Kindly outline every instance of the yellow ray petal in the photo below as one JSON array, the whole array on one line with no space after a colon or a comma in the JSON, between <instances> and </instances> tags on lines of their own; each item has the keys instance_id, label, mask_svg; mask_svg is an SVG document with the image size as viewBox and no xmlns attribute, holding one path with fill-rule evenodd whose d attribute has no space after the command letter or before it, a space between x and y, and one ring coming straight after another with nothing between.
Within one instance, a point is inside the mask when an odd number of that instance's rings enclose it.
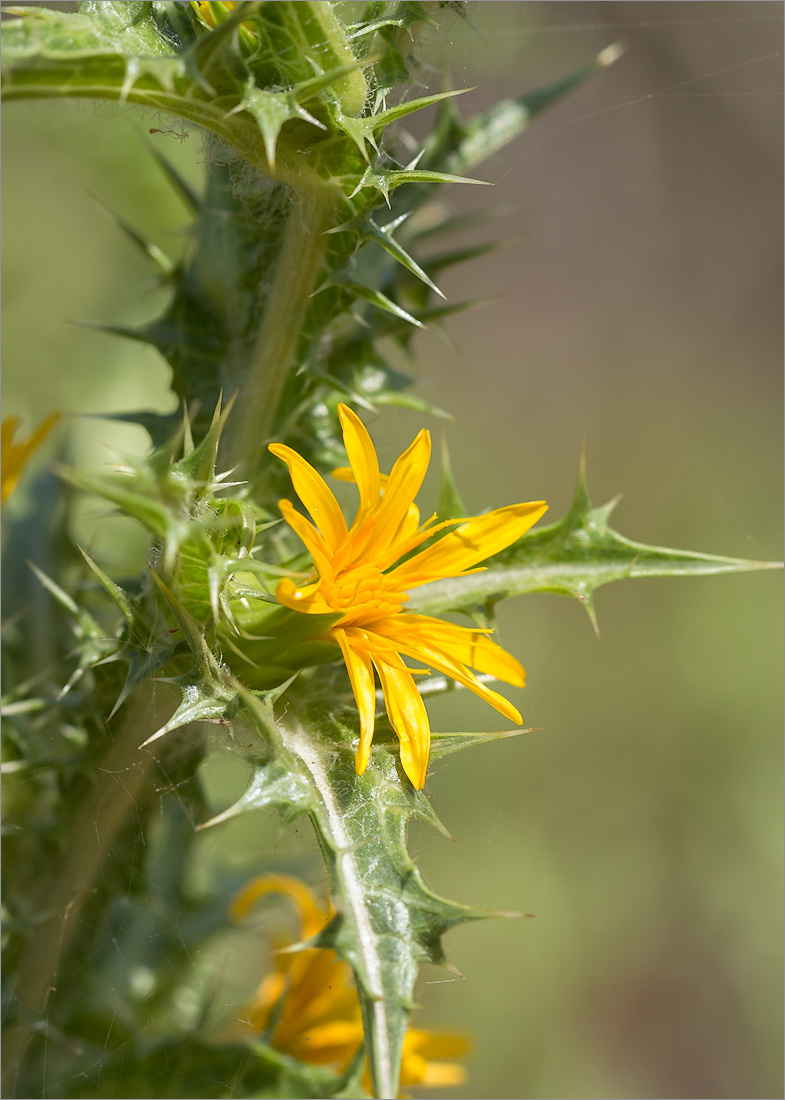
<instances>
[{"instance_id":1,"label":"yellow ray petal","mask_svg":"<svg viewBox=\"0 0 785 1100\"><path fill-rule=\"evenodd\" d=\"M520 713L508 700L479 681L471 671L452 657L449 652L431 644L415 633L400 629L396 617L391 617L385 621L384 629L386 637L391 640L402 653L447 675L482 698L506 717L517 724L521 724L522 720ZM378 629L379 624L374 624L374 629Z\"/></svg>"},{"instance_id":2,"label":"yellow ray petal","mask_svg":"<svg viewBox=\"0 0 785 1100\"><path fill-rule=\"evenodd\" d=\"M414 587L437 577L456 576L509 546L524 534L547 511L547 503L540 501L508 506L471 519L395 569L391 575L403 587Z\"/></svg>"},{"instance_id":3,"label":"yellow ray petal","mask_svg":"<svg viewBox=\"0 0 785 1100\"><path fill-rule=\"evenodd\" d=\"M287 464L294 488L333 553L347 536L346 523L335 496L319 473L294 450L282 444L270 444L268 450Z\"/></svg>"},{"instance_id":4,"label":"yellow ray petal","mask_svg":"<svg viewBox=\"0 0 785 1100\"><path fill-rule=\"evenodd\" d=\"M436 514L434 514L418 528L408 535L411 519L414 518L412 510L416 509L416 505L411 505L406 517L400 526L389 547L386 551L377 553L372 563L382 572L388 570L394 563L440 531L447 527L463 522L463 520L448 520L435 524ZM408 587L412 587L411 583L407 580Z\"/></svg>"},{"instance_id":5,"label":"yellow ray petal","mask_svg":"<svg viewBox=\"0 0 785 1100\"><path fill-rule=\"evenodd\" d=\"M3 419L0 438L2 463L2 476L0 490L0 499L3 503L16 488L23 466L31 454L39 445L59 418L60 413L51 413L24 443L14 444L14 437L21 422L19 417L13 416Z\"/></svg>"},{"instance_id":6,"label":"yellow ray petal","mask_svg":"<svg viewBox=\"0 0 785 1100\"><path fill-rule=\"evenodd\" d=\"M435 1032L414 1028L409 1028L404 1039L404 1057L408 1049L415 1050L427 1059L439 1059L461 1057L467 1053L471 1046L468 1036L454 1032Z\"/></svg>"},{"instance_id":7,"label":"yellow ray petal","mask_svg":"<svg viewBox=\"0 0 785 1100\"><path fill-rule=\"evenodd\" d=\"M331 472L331 476L340 481L353 484L356 484L356 479L351 466L334 468Z\"/></svg>"},{"instance_id":8,"label":"yellow ray petal","mask_svg":"<svg viewBox=\"0 0 785 1100\"><path fill-rule=\"evenodd\" d=\"M272 1010L285 992L287 980L285 972L276 971L266 975L260 984L252 1001L244 1007L238 1018L239 1023L250 1028L254 1031L263 1032L267 1029L268 1021Z\"/></svg>"},{"instance_id":9,"label":"yellow ray petal","mask_svg":"<svg viewBox=\"0 0 785 1100\"><path fill-rule=\"evenodd\" d=\"M334 468L330 474L337 480L353 484L358 483L355 474L351 466L347 466ZM380 472L379 477L381 491L384 491L389 481L389 476Z\"/></svg>"},{"instance_id":10,"label":"yellow ray petal","mask_svg":"<svg viewBox=\"0 0 785 1100\"><path fill-rule=\"evenodd\" d=\"M398 645L400 638L417 638L442 650L459 663L492 676L499 680L521 687L525 686L525 671L517 660L489 637L490 631L468 628L426 616L402 614L395 618L395 638ZM374 631L386 635L385 627L374 623Z\"/></svg>"},{"instance_id":11,"label":"yellow ray petal","mask_svg":"<svg viewBox=\"0 0 785 1100\"><path fill-rule=\"evenodd\" d=\"M345 661L360 718L360 743L356 756L356 773L362 775L366 769L368 764L375 723L375 683L372 663L368 654L352 645L344 630L334 629L331 633L339 645Z\"/></svg>"},{"instance_id":12,"label":"yellow ray petal","mask_svg":"<svg viewBox=\"0 0 785 1100\"><path fill-rule=\"evenodd\" d=\"M283 1038L284 1034L293 1035L302 1033L316 1024L343 1014L345 1009L346 992L350 982L350 972L346 964L337 959L333 951L324 949L313 949L299 953L296 961L302 965L289 971L288 980L289 988L279 1026L281 1034L276 1033L276 1041Z\"/></svg>"},{"instance_id":13,"label":"yellow ray petal","mask_svg":"<svg viewBox=\"0 0 785 1100\"><path fill-rule=\"evenodd\" d=\"M319 1065L332 1065L337 1063L343 1067L347 1065L357 1052L363 1038L363 1031L361 1018L358 1011L357 1021L335 1021L318 1025L305 1031L297 1037L297 1042L290 1044L287 1052L307 1063ZM274 1039L277 1044L277 1032Z\"/></svg>"},{"instance_id":14,"label":"yellow ray petal","mask_svg":"<svg viewBox=\"0 0 785 1100\"><path fill-rule=\"evenodd\" d=\"M341 403L337 408L343 432L344 443L350 463L352 472L360 493L360 508L357 514L358 518L379 503L381 486L379 466L376 452L368 432L359 417L347 406Z\"/></svg>"},{"instance_id":15,"label":"yellow ray petal","mask_svg":"<svg viewBox=\"0 0 785 1100\"><path fill-rule=\"evenodd\" d=\"M379 674L388 715L400 742L400 755L403 769L417 790L422 789L425 782L429 752L430 728L426 709L410 671L406 667L396 668L376 656L373 662Z\"/></svg>"},{"instance_id":16,"label":"yellow ray petal","mask_svg":"<svg viewBox=\"0 0 785 1100\"><path fill-rule=\"evenodd\" d=\"M430 433L426 430L421 430L410 446L395 462L381 501L374 515L374 527L365 549L365 554L370 557L389 547L421 486L429 465L431 446Z\"/></svg>"},{"instance_id":17,"label":"yellow ray petal","mask_svg":"<svg viewBox=\"0 0 785 1100\"><path fill-rule=\"evenodd\" d=\"M331 555L330 550L319 531L304 517L300 514L288 500L283 499L278 502L280 510L286 523L292 528L307 548L321 577L332 580L334 575L331 563Z\"/></svg>"},{"instance_id":18,"label":"yellow ray petal","mask_svg":"<svg viewBox=\"0 0 785 1100\"><path fill-rule=\"evenodd\" d=\"M403 665L393 643L381 637L377 633L372 633L362 627L348 626L346 631L353 649L364 653L381 655L386 662L394 665L398 662Z\"/></svg>"},{"instance_id":19,"label":"yellow ray petal","mask_svg":"<svg viewBox=\"0 0 785 1100\"><path fill-rule=\"evenodd\" d=\"M424 1071L420 1079L420 1083L423 1087L444 1089L453 1088L464 1083L467 1079L468 1075L466 1068L458 1064L439 1062L426 1062ZM402 1083L407 1084L410 1083L402 1078Z\"/></svg>"},{"instance_id":20,"label":"yellow ray petal","mask_svg":"<svg viewBox=\"0 0 785 1100\"><path fill-rule=\"evenodd\" d=\"M418 532L420 525L420 514L419 509L416 504L412 503L409 507L394 536L394 543L399 544L407 541Z\"/></svg>"},{"instance_id":21,"label":"yellow ray petal","mask_svg":"<svg viewBox=\"0 0 785 1100\"><path fill-rule=\"evenodd\" d=\"M282 604L301 613L314 614L328 614L334 610L325 600L321 593L321 580L300 588L289 578L282 578L279 582L276 589L276 599Z\"/></svg>"}]
</instances>

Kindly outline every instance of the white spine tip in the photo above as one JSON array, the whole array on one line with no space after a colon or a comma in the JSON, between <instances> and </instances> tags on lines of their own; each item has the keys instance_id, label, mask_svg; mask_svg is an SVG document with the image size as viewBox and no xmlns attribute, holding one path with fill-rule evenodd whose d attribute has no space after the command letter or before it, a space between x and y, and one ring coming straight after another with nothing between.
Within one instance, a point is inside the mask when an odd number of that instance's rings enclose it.
<instances>
[{"instance_id":1,"label":"white spine tip","mask_svg":"<svg viewBox=\"0 0 785 1100\"><path fill-rule=\"evenodd\" d=\"M617 42L610 45L601 51L597 57L597 61L600 66L606 67L614 63L624 53L625 48L622 42Z\"/></svg>"}]
</instances>

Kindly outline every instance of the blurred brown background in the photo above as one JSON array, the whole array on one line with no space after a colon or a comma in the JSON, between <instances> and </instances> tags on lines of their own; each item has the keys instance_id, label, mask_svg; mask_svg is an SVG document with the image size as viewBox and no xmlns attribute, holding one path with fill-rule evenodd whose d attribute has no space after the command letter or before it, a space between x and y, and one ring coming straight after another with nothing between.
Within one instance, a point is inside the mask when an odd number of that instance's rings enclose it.
<instances>
[{"instance_id":1,"label":"blurred brown background","mask_svg":"<svg viewBox=\"0 0 785 1100\"><path fill-rule=\"evenodd\" d=\"M782 4L708 2L476 3L470 9L475 28L451 22L448 50L454 85L479 85L459 103L464 114L568 72L619 38L627 53L477 172L496 188L455 188L444 197L455 210L495 203L515 207L490 232L526 239L449 275L443 287L451 300L499 293L499 301L449 322L451 345L429 330L414 345L423 394L459 418L447 431L456 477L470 509L545 496L558 519L569 503L584 438L594 503L624 492L614 523L632 539L738 556L781 558L782 438ZM469 1084L449 1095L500 1097L782 1097L781 580L776 573L618 584L597 593L601 642L577 602L542 594L502 607L501 639L527 667L529 686L514 699L536 732L438 764L427 788L457 846L424 831L412 839L422 869L431 886L461 901L536 914L536 920L485 923L453 932L448 945L465 982L437 969L423 972L418 1023L469 1028L476 1037ZM147 269L90 201L90 190L169 249L180 245L185 213L165 190L143 143L152 139L198 181L202 168L200 137L147 134L168 121L105 105L9 104L4 117L5 410L36 420L54 406L73 413L170 406L166 368L153 352L62 323L72 317L141 322L161 307ZM318 851L305 824L265 855L278 833L274 819L259 815L204 835L203 874L227 860L318 875ZM145 539L84 504L77 534L106 567L120 572L141 555ZM144 446L141 434L100 421L72 420L69 445L81 463L105 462L104 441L122 449ZM464 693L431 704L434 729L501 729L494 712ZM418 417L388 410L372 427L381 451L390 459L422 424Z\"/></svg>"}]
</instances>

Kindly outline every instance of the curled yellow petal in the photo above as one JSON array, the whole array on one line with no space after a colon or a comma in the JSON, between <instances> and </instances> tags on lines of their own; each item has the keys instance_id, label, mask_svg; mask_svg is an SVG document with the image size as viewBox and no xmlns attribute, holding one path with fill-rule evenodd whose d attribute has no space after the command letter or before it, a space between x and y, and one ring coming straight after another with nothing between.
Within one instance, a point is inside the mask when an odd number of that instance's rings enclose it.
<instances>
[{"instance_id":1,"label":"curled yellow petal","mask_svg":"<svg viewBox=\"0 0 785 1100\"><path fill-rule=\"evenodd\" d=\"M351 466L343 466L335 468L331 472L331 476L340 481L356 485L357 481L354 471ZM382 491L385 489L389 480L389 475L379 474L380 487Z\"/></svg>"},{"instance_id":2,"label":"curled yellow petal","mask_svg":"<svg viewBox=\"0 0 785 1100\"><path fill-rule=\"evenodd\" d=\"M277 457L282 459L288 466L295 491L311 516L315 525L334 552L347 535L347 526L335 496L315 468L292 449L282 444L271 444L268 449Z\"/></svg>"},{"instance_id":3,"label":"curled yellow petal","mask_svg":"<svg viewBox=\"0 0 785 1100\"><path fill-rule=\"evenodd\" d=\"M348 638L345 630L335 629L333 635L341 649L349 676L360 719L360 742L356 756L356 770L358 774L364 774L368 764L375 723L375 683L372 663L368 653L352 645Z\"/></svg>"},{"instance_id":4,"label":"curled yellow petal","mask_svg":"<svg viewBox=\"0 0 785 1100\"><path fill-rule=\"evenodd\" d=\"M319 903L314 893L300 879L283 874L269 873L252 879L235 895L229 910L230 919L236 923L241 923L246 919L251 908L260 898L272 893L282 894L295 902L301 922L301 938L307 939L317 934L325 925L328 913Z\"/></svg>"},{"instance_id":5,"label":"curled yellow petal","mask_svg":"<svg viewBox=\"0 0 785 1100\"><path fill-rule=\"evenodd\" d=\"M508 506L471 519L446 535L432 546L413 556L394 571L397 583L405 584L408 578L409 586L417 586L437 577L457 576L512 544L535 524L547 509L547 503L540 501Z\"/></svg>"},{"instance_id":6,"label":"curled yellow petal","mask_svg":"<svg viewBox=\"0 0 785 1100\"><path fill-rule=\"evenodd\" d=\"M522 721L520 713L506 698L477 679L473 672L454 657L449 647L442 648L430 642L422 635L418 637L414 632L408 632L404 626L399 627L395 619L391 617L387 622L386 636L392 639L397 649L408 656L450 677L483 699L510 720L520 725Z\"/></svg>"},{"instance_id":7,"label":"curled yellow petal","mask_svg":"<svg viewBox=\"0 0 785 1100\"><path fill-rule=\"evenodd\" d=\"M360 507L358 518L379 503L381 487L378 459L369 434L359 417L345 404L338 404L338 411L343 433L344 444L349 458L351 470L360 494Z\"/></svg>"},{"instance_id":8,"label":"curled yellow petal","mask_svg":"<svg viewBox=\"0 0 785 1100\"><path fill-rule=\"evenodd\" d=\"M330 549L319 531L304 517L299 514L289 500L281 499L278 504L284 519L306 546L321 577L333 578Z\"/></svg>"},{"instance_id":9,"label":"curled yellow petal","mask_svg":"<svg viewBox=\"0 0 785 1100\"><path fill-rule=\"evenodd\" d=\"M426 430L422 430L409 447L396 461L390 474L386 489L374 517L374 529L366 547L366 554L370 556L386 546L394 539L402 522L406 518L425 477L430 459L431 444L430 435Z\"/></svg>"},{"instance_id":10,"label":"curled yellow petal","mask_svg":"<svg viewBox=\"0 0 785 1100\"><path fill-rule=\"evenodd\" d=\"M279 582L276 589L276 598L282 604L301 613L318 614L329 614L333 609L324 599L321 589L321 581L317 581L304 587L299 587L289 578L282 578Z\"/></svg>"},{"instance_id":11,"label":"curled yellow petal","mask_svg":"<svg viewBox=\"0 0 785 1100\"><path fill-rule=\"evenodd\" d=\"M426 616L402 614L400 618L400 630L413 640L418 639L445 650L457 661L479 672L491 675L498 680L520 687L525 686L525 671L518 660L488 637L491 631L464 627Z\"/></svg>"},{"instance_id":12,"label":"curled yellow petal","mask_svg":"<svg viewBox=\"0 0 785 1100\"><path fill-rule=\"evenodd\" d=\"M375 656L374 664L379 674L388 715L400 742L400 756L403 769L417 790L423 789L426 777L430 740L430 727L424 703L410 671L405 667L396 667Z\"/></svg>"}]
</instances>

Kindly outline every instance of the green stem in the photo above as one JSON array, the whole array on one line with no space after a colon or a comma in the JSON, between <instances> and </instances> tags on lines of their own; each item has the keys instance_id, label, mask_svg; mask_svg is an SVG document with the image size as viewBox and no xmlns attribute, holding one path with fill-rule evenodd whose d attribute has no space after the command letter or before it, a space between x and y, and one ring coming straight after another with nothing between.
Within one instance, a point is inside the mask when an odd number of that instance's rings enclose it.
<instances>
[{"instance_id":1,"label":"green stem","mask_svg":"<svg viewBox=\"0 0 785 1100\"><path fill-rule=\"evenodd\" d=\"M326 186L306 189L295 199L285 228L281 247L248 371L226 437L229 466L240 466L243 476L253 477L258 468L274 424L283 388L296 354L298 340L310 298L315 288L325 250L324 231L329 228L333 211L333 198Z\"/></svg>"},{"instance_id":2,"label":"green stem","mask_svg":"<svg viewBox=\"0 0 785 1100\"><path fill-rule=\"evenodd\" d=\"M331 53L338 65L356 64L357 60L346 38L346 29L335 13L335 4L324 4L321 0L308 0L307 7L319 30L315 44L320 43L321 52L329 54L325 61L329 66ZM362 70L358 67L336 82L335 90L343 114L354 116L360 115L368 95L368 85Z\"/></svg>"},{"instance_id":3,"label":"green stem","mask_svg":"<svg viewBox=\"0 0 785 1100\"><path fill-rule=\"evenodd\" d=\"M343 892L348 917L358 931L357 940L372 1000L372 1007L365 1015L364 1028L372 1056L370 1060L375 1097L396 1097L398 1093L398 1076L401 1054L399 1049L392 1050L389 1037L392 1029L387 1019L389 1011L383 980L383 964L378 952L378 938L375 932L364 886L362 866L357 857L355 846L345 827L339 801L333 789L333 782L319 755L313 751L312 738L295 719L282 729L284 745L304 766L320 799L320 806L311 814L322 846L328 850Z\"/></svg>"},{"instance_id":4,"label":"green stem","mask_svg":"<svg viewBox=\"0 0 785 1100\"><path fill-rule=\"evenodd\" d=\"M80 914L114 839L149 778L158 758L154 749L140 750L138 746L166 720L173 710L171 692L161 692L161 685L147 683L136 692L120 732L96 770L98 780L72 823L64 850L64 862L46 893L46 900L42 907L48 915L32 931L25 946L16 979L14 994L22 1018L8 1030L3 1040L2 1096L15 1097L17 1084L30 1041L40 1019L45 1015L50 996L56 992L60 965L80 924Z\"/></svg>"}]
</instances>

